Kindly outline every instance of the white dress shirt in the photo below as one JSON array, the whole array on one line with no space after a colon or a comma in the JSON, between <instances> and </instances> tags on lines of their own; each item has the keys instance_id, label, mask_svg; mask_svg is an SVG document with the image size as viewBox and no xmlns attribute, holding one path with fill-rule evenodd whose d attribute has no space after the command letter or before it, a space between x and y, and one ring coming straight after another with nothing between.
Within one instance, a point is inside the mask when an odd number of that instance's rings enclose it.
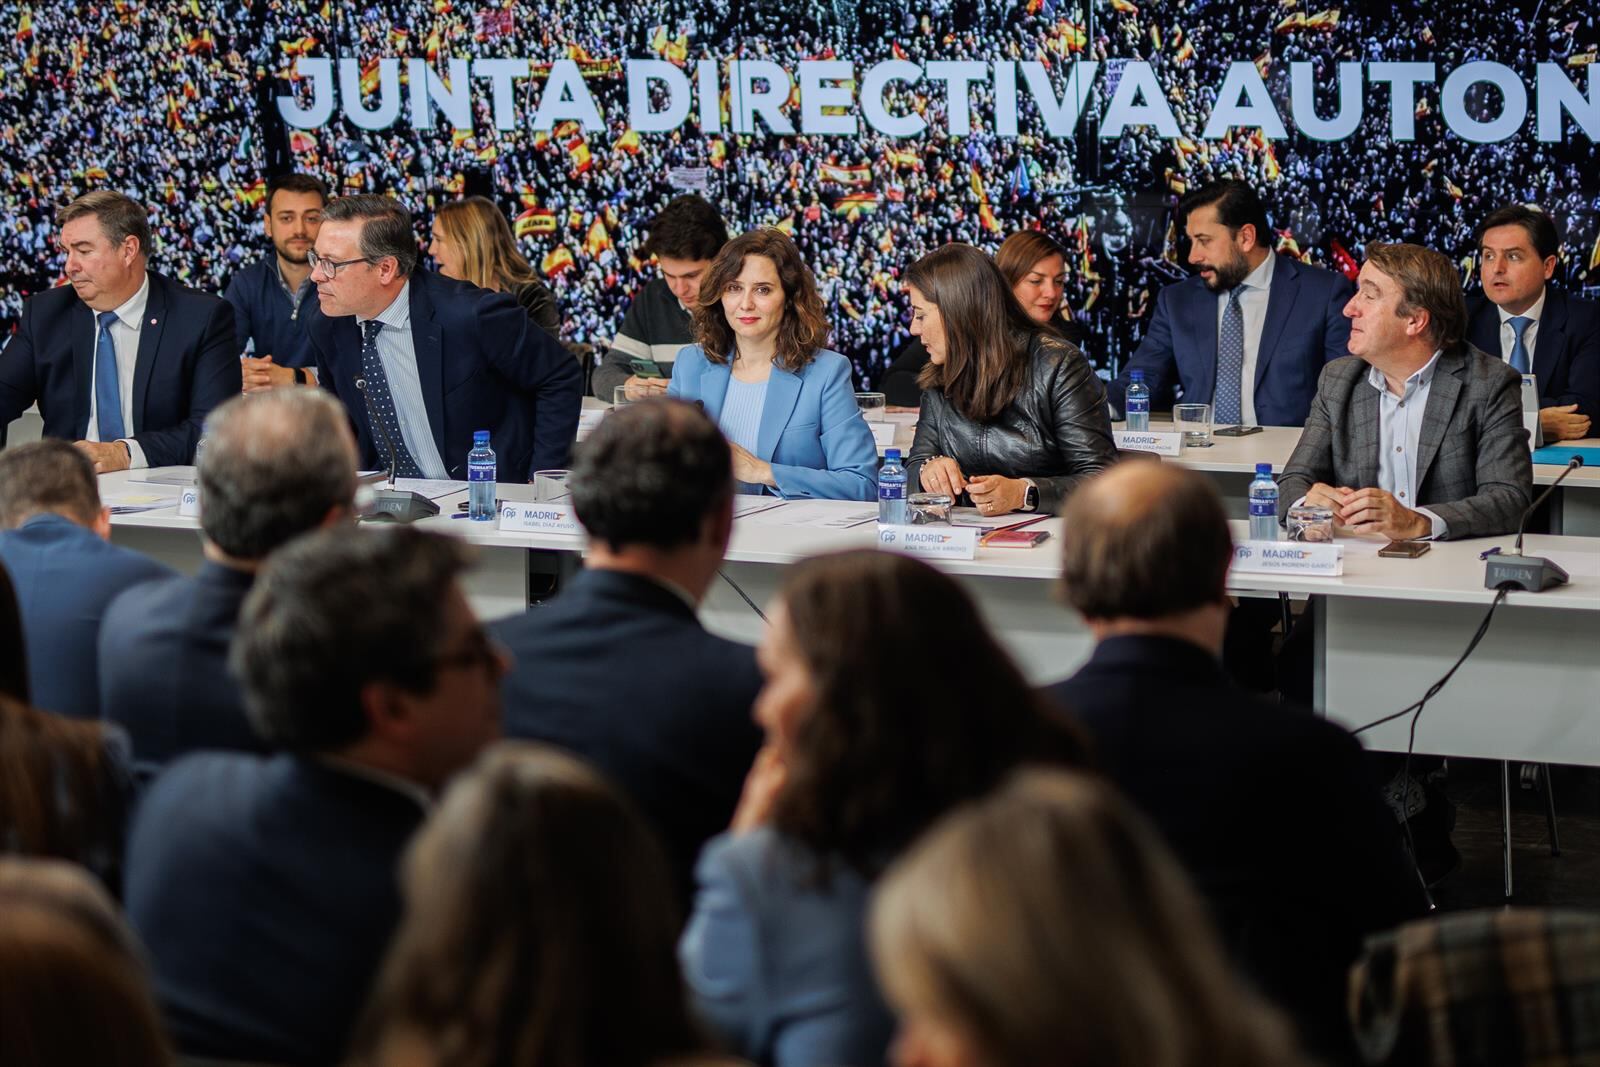
<instances>
[{"instance_id":1,"label":"white dress shirt","mask_svg":"<svg viewBox=\"0 0 1600 1067\"><path fill-rule=\"evenodd\" d=\"M125 431L130 433L134 430L133 407L133 388L139 344L149 292L149 277L147 272L141 285L131 298L114 310L116 317L109 330L115 354L123 424ZM101 443L94 377L97 364L100 327L98 313L90 309L91 348L90 413L84 440ZM131 469L147 468L148 464L141 446L129 437L119 438L128 448Z\"/></svg>"},{"instance_id":2,"label":"white dress shirt","mask_svg":"<svg viewBox=\"0 0 1600 1067\"><path fill-rule=\"evenodd\" d=\"M1392 494L1401 505L1427 517L1431 524L1430 536L1434 539L1444 538L1449 530L1445 521L1429 509L1416 504L1420 440L1431 384L1441 352L1436 350L1430 361L1406 380L1403 392L1397 395L1389 389L1385 375L1374 366L1369 370L1368 382L1379 394L1378 487Z\"/></svg>"},{"instance_id":3,"label":"white dress shirt","mask_svg":"<svg viewBox=\"0 0 1600 1067\"><path fill-rule=\"evenodd\" d=\"M1540 321L1548 289L1542 289L1539 298L1522 316L1532 320L1523 331L1523 338L1528 357L1529 374L1531 373ZM1515 331L1510 324L1511 314L1502 307L1497 307L1500 323L1500 343L1502 359L1509 363L1515 340Z\"/></svg>"},{"instance_id":4,"label":"white dress shirt","mask_svg":"<svg viewBox=\"0 0 1600 1067\"><path fill-rule=\"evenodd\" d=\"M374 318L384 325L377 335L376 347L387 380L404 444L425 479L446 479L448 473L439 453L430 425L415 354L413 332L410 325L409 278L391 305ZM358 325L366 320L358 319Z\"/></svg>"},{"instance_id":5,"label":"white dress shirt","mask_svg":"<svg viewBox=\"0 0 1600 1067\"><path fill-rule=\"evenodd\" d=\"M1239 303L1243 321L1243 359L1241 399L1241 411L1242 423L1247 426L1257 425L1254 400L1254 389L1261 338L1267 313L1271 283L1277 257L1276 253L1269 253L1264 261L1240 282ZM1217 322L1219 345L1222 322L1230 297L1229 290L1217 294Z\"/></svg>"}]
</instances>

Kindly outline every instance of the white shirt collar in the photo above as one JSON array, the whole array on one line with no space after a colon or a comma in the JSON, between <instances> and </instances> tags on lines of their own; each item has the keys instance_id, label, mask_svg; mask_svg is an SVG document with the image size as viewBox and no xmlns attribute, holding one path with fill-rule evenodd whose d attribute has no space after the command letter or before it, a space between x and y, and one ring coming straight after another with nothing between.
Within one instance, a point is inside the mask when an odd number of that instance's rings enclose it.
<instances>
[{"instance_id":1,"label":"white shirt collar","mask_svg":"<svg viewBox=\"0 0 1600 1067\"><path fill-rule=\"evenodd\" d=\"M150 283L148 270L146 271L141 285L134 295L113 311L118 320L125 326L137 331L140 327L148 300Z\"/></svg>"},{"instance_id":2,"label":"white shirt collar","mask_svg":"<svg viewBox=\"0 0 1600 1067\"><path fill-rule=\"evenodd\" d=\"M1439 359L1442 354L1442 349L1436 349L1429 361L1405 380L1403 392L1396 399L1403 399L1411 395L1414 390L1430 385ZM1369 366L1368 382L1383 395L1393 396L1389 391L1385 375L1375 366Z\"/></svg>"},{"instance_id":3,"label":"white shirt collar","mask_svg":"<svg viewBox=\"0 0 1600 1067\"><path fill-rule=\"evenodd\" d=\"M1277 257L1276 252L1270 252L1263 262L1246 276L1241 285L1254 289L1269 290L1271 283Z\"/></svg>"},{"instance_id":4,"label":"white shirt collar","mask_svg":"<svg viewBox=\"0 0 1600 1067\"><path fill-rule=\"evenodd\" d=\"M1527 311L1523 312L1522 316L1531 319L1535 324L1540 320L1548 292L1548 284L1541 289L1540 295L1536 301ZM1497 306L1500 324L1504 326L1513 316L1503 308Z\"/></svg>"},{"instance_id":5,"label":"white shirt collar","mask_svg":"<svg viewBox=\"0 0 1600 1067\"><path fill-rule=\"evenodd\" d=\"M410 313L409 302L409 290L411 282L408 277L401 289L389 306L372 318L392 329L408 329ZM372 321L357 316L357 322Z\"/></svg>"}]
</instances>

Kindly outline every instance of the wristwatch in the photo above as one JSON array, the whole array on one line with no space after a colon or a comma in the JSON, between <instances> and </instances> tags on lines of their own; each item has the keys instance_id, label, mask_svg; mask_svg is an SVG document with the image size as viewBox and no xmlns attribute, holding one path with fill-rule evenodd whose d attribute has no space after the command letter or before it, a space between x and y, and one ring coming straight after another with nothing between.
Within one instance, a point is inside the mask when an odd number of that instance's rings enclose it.
<instances>
[{"instance_id":1,"label":"wristwatch","mask_svg":"<svg viewBox=\"0 0 1600 1067\"><path fill-rule=\"evenodd\" d=\"M1021 510L1028 512L1033 512L1037 510L1039 502L1039 491L1035 484L1029 483L1026 488L1024 502Z\"/></svg>"},{"instance_id":2,"label":"wristwatch","mask_svg":"<svg viewBox=\"0 0 1600 1067\"><path fill-rule=\"evenodd\" d=\"M308 384L308 378L303 368L297 367L293 369L295 384L302 385Z\"/></svg>"}]
</instances>

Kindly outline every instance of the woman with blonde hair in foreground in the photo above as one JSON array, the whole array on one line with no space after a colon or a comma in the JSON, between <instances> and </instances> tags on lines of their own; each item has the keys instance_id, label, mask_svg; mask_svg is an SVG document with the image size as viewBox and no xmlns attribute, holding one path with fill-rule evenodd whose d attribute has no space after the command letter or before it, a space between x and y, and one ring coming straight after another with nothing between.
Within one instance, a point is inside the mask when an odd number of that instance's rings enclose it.
<instances>
[{"instance_id":1,"label":"woman with blonde hair in foreground","mask_svg":"<svg viewBox=\"0 0 1600 1067\"><path fill-rule=\"evenodd\" d=\"M1199 899L1177 863L1149 826L1107 786L1078 772L1022 771L998 792L954 811L887 872L871 912L871 944L882 987L902 1022L892 1057L898 1067L1036 1067L1300 1067L1306 1062L1295 1049L1287 1023L1234 978Z\"/></svg>"},{"instance_id":2,"label":"woman with blonde hair in foreground","mask_svg":"<svg viewBox=\"0 0 1600 1067\"><path fill-rule=\"evenodd\" d=\"M674 954L679 915L664 857L634 807L587 765L551 747L507 741L496 746L456 782L413 843L401 868L405 913L355 1041L352 1063L388 1067L675 1067L729 1063L707 1055L708 1041L691 1019Z\"/></svg>"}]
</instances>

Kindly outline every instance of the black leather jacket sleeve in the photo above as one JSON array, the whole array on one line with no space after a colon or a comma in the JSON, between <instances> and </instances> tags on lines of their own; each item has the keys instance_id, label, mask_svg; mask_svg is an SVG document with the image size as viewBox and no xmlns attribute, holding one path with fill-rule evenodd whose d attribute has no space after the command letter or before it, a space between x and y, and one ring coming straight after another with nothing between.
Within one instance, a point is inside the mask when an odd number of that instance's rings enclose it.
<instances>
[{"instance_id":1,"label":"black leather jacket sleeve","mask_svg":"<svg viewBox=\"0 0 1600 1067\"><path fill-rule=\"evenodd\" d=\"M908 465L908 482L919 492L921 466L933 456L948 455L956 461L966 477L990 474L1033 479L1039 490L1039 511L1056 511L1079 481L1114 464L1116 457L1103 385L1077 347L1047 335L1038 335L1029 348L1029 373L1015 400L994 419L982 422L967 417L953 407L940 389L926 390Z\"/></svg>"}]
</instances>

